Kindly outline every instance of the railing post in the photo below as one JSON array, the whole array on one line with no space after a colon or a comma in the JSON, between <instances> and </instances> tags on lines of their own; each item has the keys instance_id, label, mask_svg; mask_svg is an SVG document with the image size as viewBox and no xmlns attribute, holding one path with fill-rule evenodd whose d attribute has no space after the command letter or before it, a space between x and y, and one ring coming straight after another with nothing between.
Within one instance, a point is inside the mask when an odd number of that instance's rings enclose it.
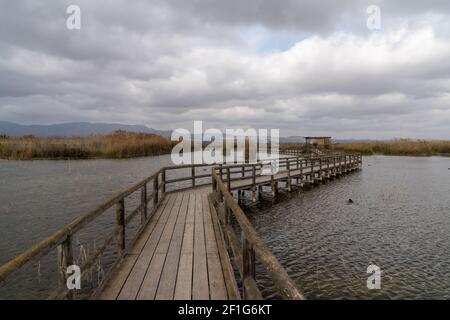
<instances>
[{"instance_id":1,"label":"railing post","mask_svg":"<svg viewBox=\"0 0 450 320\"><path fill-rule=\"evenodd\" d=\"M255 280L256 275L255 260L255 253L251 245L247 240L244 233L242 231L242 252L243 274L243 279L244 283L247 278L250 278L254 280ZM247 293L246 287L244 285L244 299L250 299L253 297L249 297Z\"/></svg>"},{"instance_id":2,"label":"railing post","mask_svg":"<svg viewBox=\"0 0 450 320\"><path fill-rule=\"evenodd\" d=\"M153 207L156 208L158 204L159 200L159 175L156 175L153 181Z\"/></svg>"},{"instance_id":3,"label":"railing post","mask_svg":"<svg viewBox=\"0 0 450 320\"><path fill-rule=\"evenodd\" d=\"M211 169L212 186L212 191L216 191L217 187L217 182L215 178L215 169L213 166Z\"/></svg>"},{"instance_id":4,"label":"railing post","mask_svg":"<svg viewBox=\"0 0 450 320\"><path fill-rule=\"evenodd\" d=\"M228 167L226 168L227 180L227 187L229 192L231 192L231 182L230 171L230 167Z\"/></svg>"},{"instance_id":5,"label":"railing post","mask_svg":"<svg viewBox=\"0 0 450 320\"><path fill-rule=\"evenodd\" d=\"M290 163L289 158L286 163L287 173L287 179L288 177L287 186L288 192L291 192L292 188L291 187L291 180L290 167Z\"/></svg>"},{"instance_id":6,"label":"railing post","mask_svg":"<svg viewBox=\"0 0 450 320\"><path fill-rule=\"evenodd\" d=\"M143 225L146 223L147 219L147 185L146 183L142 186L141 193L141 225Z\"/></svg>"},{"instance_id":7,"label":"railing post","mask_svg":"<svg viewBox=\"0 0 450 320\"><path fill-rule=\"evenodd\" d=\"M297 180L297 187L302 187L303 181L303 160L300 160L300 164L299 162L300 168L299 166L300 173L299 178Z\"/></svg>"},{"instance_id":8,"label":"railing post","mask_svg":"<svg viewBox=\"0 0 450 320\"><path fill-rule=\"evenodd\" d=\"M315 174L314 171L314 162L315 162L313 158L310 159L311 163L311 167L310 178L311 183L314 183Z\"/></svg>"},{"instance_id":9,"label":"railing post","mask_svg":"<svg viewBox=\"0 0 450 320\"><path fill-rule=\"evenodd\" d=\"M58 266L59 280L59 284L60 288L67 287L67 267L73 264L73 252L71 240L71 235L68 235L64 241L57 247ZM73 298L73 291L69 290L67 297L67 299L72 300Z\"/></svg>"},{"instance_id":10,"label":"railing post","mask_svg":"<svg viewBox=\"0 0 450 320\"><path fill-rule=\"evenodd\" d=\"M121 199L116 205L116 223L118 231L117 232L117 252L119 256L123 256L125 249L125 208L124 199Z\"/></svg>"},{"instance_id":11,"label":"railing post","mask_svg":"<svg viewBox=\"0 0 450 320\"><path fill-rule=\"evenodd\" d=\"M337 173L336 166L336 157L333 157L333 173L336 174Z\"/></svg>"},{"instance_id":12,"label":"railing post","mask_svg":"<svg viewBox=\"0 0 450 320\"><path fill-rule=\"evenodd\" d=\"M327 176L331 175L330 174L330 157L327 157Z\"/></svg>"},{"instance_id":13,"label":"railing post","mask_svg":"<svg viewBox=\"0 0 450 320\"><path fill-rule=\"evenodd\" d=\"M161 174L162 190L162 194L165 194L166 190L166 170L167 169L163 168Z\"/></svg>"},{"instance_id":14,"label":"railing post","mask_svg":"<svg viewBox=\"0 0 450 320\"><path fill-rule=\"evenodd\" d=\"M195 166L192 166L191 169L192 186L194 188L196 186L195 177Z\"/></svg>"},{"instance_id":15,"label":"railing post","mask_svg":"<svg viewBox=\"0 0 450 320\"><path fill-rule=\"evenodd\" d=\"M320 157L319 160L319 178L322 178L323 174L322 169L322 157Z\"/></svg>"},{"instance_id":16,"label":"railing post","mask_svg":"<svg viewBox=\"0 0 450 320\"><path fill-rule=\"evenodd\" d=\"M252 166L252 199L254 203L256 200L256 166L254 163Z\"/></svg>"}]
</instances>

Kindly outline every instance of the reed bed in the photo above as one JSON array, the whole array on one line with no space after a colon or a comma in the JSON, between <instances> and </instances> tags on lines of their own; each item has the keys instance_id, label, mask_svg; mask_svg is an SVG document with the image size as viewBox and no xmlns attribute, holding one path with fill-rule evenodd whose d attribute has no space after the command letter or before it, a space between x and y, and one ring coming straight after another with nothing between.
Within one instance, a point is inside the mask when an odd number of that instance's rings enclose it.
<instances>
[{"instance_id":1,"label":"reed bed","mask_svg":"<svg viewBox=\"0 0 450 320\"><path fill-rule=\"evenodd\" d=\"M34 159L79 159L102 158L126 158L156 155L170 153L174 144L170 139L158 135L141 133L133 133L121 131L117 131L113 133L105 135L92 135L85 137L61 138L40 138L32 136L12 137L0 136L0 158L5 159L23 160Z\"/></svg>"},{"instance_id":2,"label":"reed bed","mask_svg":"<svg viewBox=\"0 0 450 320\"><path fill-rule=\"evenodd\" d=\"M351 152L359 152L366 155L378 154L387 155L402 155L421 156L444 155L450 155L450 141L437 140L433 141L421 140L417 140L397 139L392 141L382 142L378 141L374 142L341 144L336 144L333 146L335 150L339 150Z\"/></svg>"}]
</instances>

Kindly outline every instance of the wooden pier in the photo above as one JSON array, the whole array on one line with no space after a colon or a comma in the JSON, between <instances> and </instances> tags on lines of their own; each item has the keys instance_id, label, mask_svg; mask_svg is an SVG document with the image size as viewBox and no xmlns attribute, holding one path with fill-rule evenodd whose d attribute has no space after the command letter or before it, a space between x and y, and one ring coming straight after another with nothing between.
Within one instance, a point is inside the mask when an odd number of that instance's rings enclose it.
<instances>
[{"instance_id":1,"label":"wooden pier","mask_svg":"<svg viewBox=\"0 0 450 320\"><path fill-rule=\"evenodd\" d=\"M66 289L67 267L74 264L73 239L75 234L109 209L115 207L116 227L97 250L91 253L81 267L83 279L108 248L114 247L117 254L113 265L102 282L89 296L93 299L164 299L168 300L213 299L263 299L256 281L256 260L260 263L273 282L279 297L285 299L304 299L303 295L267 246L254 229L239 205L240 197L243 191L251 191L253 201L259 200L264 187L269 187L269 194L273 196L283 187L287 192L321 183L359 169L362 163L361 154L340 154L315 158L294 157L282 158L276 161L278 172L266 175L267 163L228 165L190 165L165 167L91 211L81 216L65 227L12 260L0 267L0 282L6 282L9 276L26 264L46 255L53 250L57 250L59 286L49 295L49 299L77 299L77 292ZM141 195L138 206L125 213L125 199L137 194ZM139 215L141 227L133 234L128 233L127 226Z\"/></svg>"}]
</instances>

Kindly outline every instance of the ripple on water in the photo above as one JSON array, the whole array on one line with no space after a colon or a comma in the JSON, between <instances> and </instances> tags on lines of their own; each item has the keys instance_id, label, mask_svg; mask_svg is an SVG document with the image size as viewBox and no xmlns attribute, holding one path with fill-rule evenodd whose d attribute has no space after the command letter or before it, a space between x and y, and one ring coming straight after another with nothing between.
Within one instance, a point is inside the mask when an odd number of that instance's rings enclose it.
<instances>
[{"instance_id":1,"label":"ripple on water","mask_svg":"<svg viewBox=\"0 0 450 320\"><path fill-rule=\"evenodd\" d=\"M450 177L447 170L450 158L380 157L365 157L363 170L322 185L304 193L280 194L274 201L266 199L262 203L245 207L252 223L308 299L444 299L449 297L450 279L447 275L450 265ZM382 269L382 281L381 290L368 290L366 284L368 275L366 271L369 264L375 264ZM269 297L276 297L268 279L260 274L258 280L266 289L264 293ZM353 199L354 204L347 204L349 198Z\"/></svg>"}]
</instances>

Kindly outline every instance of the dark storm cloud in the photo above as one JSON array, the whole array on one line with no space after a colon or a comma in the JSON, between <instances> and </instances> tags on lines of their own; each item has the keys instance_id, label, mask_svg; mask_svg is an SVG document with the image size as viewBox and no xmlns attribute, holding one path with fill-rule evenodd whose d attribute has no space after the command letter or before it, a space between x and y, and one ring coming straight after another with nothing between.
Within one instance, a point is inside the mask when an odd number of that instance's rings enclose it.
<instances>
[{"instance_id":1,"label":"dark storm cloud","mask_svg":"<svg viewBox=\"0 0 450 320\"><path fill-rule=\"evenodd\" d=\"M45 123L75 121L108 121L145 124L160 128L189 127L193 120L203 120L212 126L280 127L283 134L328 134L344 137L449 137L450 101L450 4L446 1L320 1L313 0L261 1L178 0L40 1L22 0L18 1L3 1L0 14L0 119L26 123ZM382 30L374 33L366 28L366 7L372 4L380 5L382 15ZM82 30L71 31L65 28L68 4L80 5L82 13Z\"/></svg>"}]
</instances>

